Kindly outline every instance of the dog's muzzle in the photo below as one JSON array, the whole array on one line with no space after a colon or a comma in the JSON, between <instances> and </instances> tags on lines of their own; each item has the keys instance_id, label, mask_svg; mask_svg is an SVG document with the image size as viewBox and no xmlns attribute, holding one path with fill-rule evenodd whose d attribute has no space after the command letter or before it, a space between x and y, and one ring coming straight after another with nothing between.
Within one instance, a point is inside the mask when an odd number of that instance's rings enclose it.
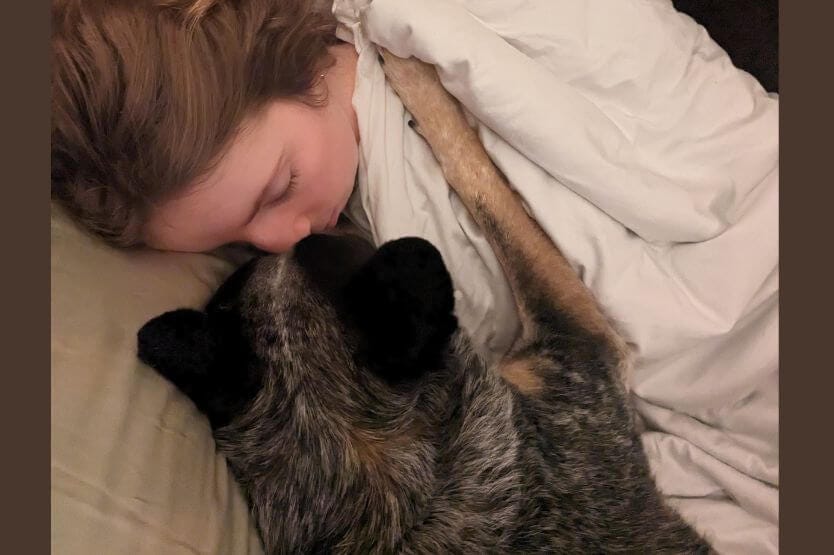
<instances>
[{"instance_id":1,"label":"dog's muzzle","mask_svg":"<svg viewBox=\"0 0 834 555\"><path fill-rule=\"evenodd\" d=\"M312 234L296 244L292 255L295 261L307 275L309 279L325 293L330 295L339 292L356 272L372 257L376 249L371 243L356 235L344 233Z\"/></svg>"}]
</instances>

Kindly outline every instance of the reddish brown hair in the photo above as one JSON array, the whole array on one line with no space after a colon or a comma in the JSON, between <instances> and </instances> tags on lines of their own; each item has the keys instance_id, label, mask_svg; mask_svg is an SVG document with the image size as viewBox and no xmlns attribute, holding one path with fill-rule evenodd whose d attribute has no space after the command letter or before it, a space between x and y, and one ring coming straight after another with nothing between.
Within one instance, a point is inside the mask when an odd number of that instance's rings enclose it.
<instances>
[{"instance_id":1,"label":"reddish brown hair","mask_svg":"<svg viewBox=\"0 0 834 555\"><path fill-rule=\"evenodd\" d=\"M330 15L314 9L311 0L52 0L52 196L61 203L87 228L117 245L128 246L141 242L142 227L152 206L178 192L211 168L244 120L275 98L296 98L313 106L325 100L312 92L321 72L332 63L326 48L335 42L334 22Z\"/></svg>"}]
</instances>

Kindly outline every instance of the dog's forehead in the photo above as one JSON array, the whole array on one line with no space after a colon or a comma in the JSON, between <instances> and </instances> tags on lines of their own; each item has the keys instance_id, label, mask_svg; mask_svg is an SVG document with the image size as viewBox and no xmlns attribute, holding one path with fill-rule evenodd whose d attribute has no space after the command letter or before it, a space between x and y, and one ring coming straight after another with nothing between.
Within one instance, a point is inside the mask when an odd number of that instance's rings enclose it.
<instances>
[{"instance_id":1,"label":"dog's forehead","mask_svg":"<svg viewBox=\"0 0 834 555\"><path fill-rule=\"evenodd\" d=\"M277 283L286 266L287 255L270 255L251 259L232 273L220 286L211 299L206 308L209 313L226 310L238 304L243 298L261 295L269 290L265 285Z\"/></svg>"}]
</instances>

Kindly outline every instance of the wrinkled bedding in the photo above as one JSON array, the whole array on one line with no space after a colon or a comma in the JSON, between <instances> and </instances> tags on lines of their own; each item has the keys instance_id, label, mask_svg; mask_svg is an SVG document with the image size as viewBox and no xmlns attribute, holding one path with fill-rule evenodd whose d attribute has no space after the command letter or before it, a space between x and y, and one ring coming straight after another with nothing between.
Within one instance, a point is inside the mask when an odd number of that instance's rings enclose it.
<instances>
[{"instance_id":1,"label":"wrinkled bedding","mask_svg":"<svg viewBox=\"0 0 834 555\"><path fill-rule=\"evenodd\" d=\"M423 236L437 244L455 280L457 312L486 357L495 358L506 350L518 330L518 321L500 267L483 236L447 185L425 142L406 126L409 116L385 81L372 42L404 57L413 55L436 65L443 82L469 112L489 153L524 199L529 210L566 255L633 347L637 358L632 391L646 430L642 438L660 487L670 502L723 553L777 553L778 547L778 96L768 95L753 77L735 68L703 28L662 0L336 0L334 7L342 38L354 43L360 55L354 101L362 138L358 184L348 212L379 242L409 235Z\"/></svg>"}]
</instances>

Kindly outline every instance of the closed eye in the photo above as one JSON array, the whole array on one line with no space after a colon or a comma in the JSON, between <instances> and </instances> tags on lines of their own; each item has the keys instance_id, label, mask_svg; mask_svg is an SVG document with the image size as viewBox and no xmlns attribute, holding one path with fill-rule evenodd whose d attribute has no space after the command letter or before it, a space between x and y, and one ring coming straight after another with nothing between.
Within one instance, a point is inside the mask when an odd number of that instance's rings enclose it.
<instances>
[{"instance_id":1,"label":"closed eye","mask_svg":"<svg viewBox=\"0 0 834 555\"><path fill-rule=\"evenodd\" d=\"M286 188L283 190L281 194L263 204L261 208L264 209L279 205L289 200L296 191L298 183L297 174L293 171L291 171L289 181Z\"/></svg>"},{"instance_id":2,"label":"closed eye","mask_svg":"<svg viewBox=\"0 0 834 555\"><path fill-rule=\"evenodd\" d=\"M297 188L298 182L297 175L295 171L291 170L289 181L286 189L279 198L280 201L284 201L288 200L295 192Z\"/></svg>"},{"instance_id":3,"label":"closed eye","mask_svg":"<svg viewBox=\"0 0 834 555\"><path fill-rule=\"evenodd\" d=\"M247 226L252 223L261 212L267 208L284 202L290 198L295 191L297 184L297 175L291 166L290 171L289 181L284 189L278 195L273 197L270 192L276 188L267 183L262 189L261 195L253 204L250 212L243 225ZM281 157L270 179L273 184L277 176L275 174L281 169L281 159Z\"/></svg>"}]
</instances>

